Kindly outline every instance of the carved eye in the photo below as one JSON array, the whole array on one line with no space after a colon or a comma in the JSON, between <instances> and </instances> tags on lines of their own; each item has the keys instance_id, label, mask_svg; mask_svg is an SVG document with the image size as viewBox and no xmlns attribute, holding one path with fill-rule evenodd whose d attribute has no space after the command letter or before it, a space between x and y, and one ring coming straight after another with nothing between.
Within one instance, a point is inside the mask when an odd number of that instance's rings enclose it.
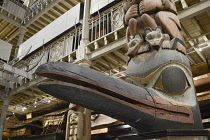
<instances>
[{"instance_id":1,"label":"carved eye","mask_svg":"<svg viewBox=\"0 0 210 140\"><path fill-rule=\"evenodd\" d=\"M161 38L162 35L159 33L157 35L158 38Z\"/></svg>"},{"instance_id":2,"label":"carved eye","mask_svg":"<svg viewBox=\"0 0 210 140\"><path fill-rule=\"evenodd\" d=\"M182 94L190 87L190 85L187 79L185 74L180 68L174 67L169 67L164 70L157 81L154 87L156 89L165 93L177 95Z\"/></svg>"},{"instance_id":3,"label":"carved eye","mask_svg":"<svg viewBox=\"0 0 210 140\"><path fill-rule=\"evenodd\" d=\"M138 45L139 42L136 40L134 40L127 45L131 48L137 45Z\"/></svg>"},{"instance_id":4,"label":"carved eye","mask_svg":"<svg viewBox=\"0 0 210 140\"><path fill-rule=\"evenodd\" d=\"M131 44L131 46L135 46L136 44L136 42L134 40Z\"/></svg>"},{"instance_id":5,"label":"carved eye","mask_svg":"<svg viewBox=\"0 0 210 140\"><path fill-rule=\"evenodd\" d=\"M148 40L153 39L151 34L149 34L146 36Z\"/></svg>"}]
</instances>

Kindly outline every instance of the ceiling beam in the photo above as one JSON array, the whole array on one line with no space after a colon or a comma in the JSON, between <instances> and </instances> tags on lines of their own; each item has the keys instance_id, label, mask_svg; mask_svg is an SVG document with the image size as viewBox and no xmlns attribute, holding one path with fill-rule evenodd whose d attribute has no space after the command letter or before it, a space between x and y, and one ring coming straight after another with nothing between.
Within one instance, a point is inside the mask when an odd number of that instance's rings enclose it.
<instances>
[{"instance_id":1,"label":"ceiling beam","mask_svg":"<svg viewBox=\"0 0 210 140\"><path fill-rule=\"evenodd\" d=\"M53 20L54 22L54 18L50 17L49 14L48 16L46 12L43 16L45 20L46 20L51 23Z\"/></svg>"},{"instance_id":2,"label":"ceiling beam","mask_svg":"<svg viewBox=\"0 0 210 140\"><path fill-rule=\"evenodd\" d=\"M5 20L18 27L22 26L21 25L21 24L16 21L12 19L7 16L6 16L1 13L0 14L0 18L4 19Z\"/></svg>"},{"instance_id":3,"label":"ceiling beam","mask_svg":"<svg viewBox=\"0 0 210 140\"><path fill-rule=\"evenodd\" d=\"M30 28L36 31L37 32L41 30L40 28L32 24L27 28Z\"/></svg>"},{"instance_id":4,"label":"ceiling beam","mask_svg":"<svg viewBox=\"0 0 210 140\"><path fill-rule=\"evenodd\" d=\"M61 8L67 11L70 9L71 8L69 8L65 5L63 3L59 3L57 4L61 7L58 8Z\"/></svg>"},{"instance_id":5,"label":"ceiling beam","mask_svg":"<svg viewBox=\"0 0 210 140\"><path fill-rule=\"evenodd\" d=\"M31 28L28 28L28 32L30 32L32 34L34 34L38 32Z\"/></svg>"},{"instance_id":6,"label":"ceiling beam","mask_svg":"<svg viewBox=\"0 0 210 140\"><path fill-rule=\"evenodd\" d=\"M4 32L9 28L10 23L9 23L0 31L0 35Z\"/></svg>"},{"instance_id":7,"label":"ceiling beam","mask_svg":"<svg viewBox=\"0 0 210 140\"><path fill-rule=\"evenodd\" d=\"M125 62L120 59L112 53L107 54L108 57L105 57L112 62L113 62L118 65L121 64L125 64Z\"/></svg>"},{"instance_id":8,"label":"ceiling beam","mask_svg":"<svg viewBox=\"0 0 210 140\"><path fill-rule=\"evenodd\" d=\"M103 62L105 61L100 59L102 58L95 60L94 63L97 64L97 65L102 67L103 69L104 67L104 71L108 71L106 70L110 69L110 67L107 62Z\"/></svg>"},{"instance_id":9,"label":"ceiling beam","mask_svg":"<svg viewBox=\"0 0 210 140\"><path fill-rule=\"evenodd\" d=\"M53 10L60 15L63 15L64 13L62 10L55 6L54 5Z\"/></svg>"},{"instance_id":10,"label":"ceiling beam","mask_svg":"<svg viewBox=\"0 0 210 140\"><path fill-rule=\"evenodd\" d=\"M31 81L27 82L27 83L20 86L10 91L10 95L14 95L18 93L19 92L20 92L26 89L26 88L30 88L32 86L36 85L41 82L42 82L48 78L42 77L37 77L39 78L34 79Z\"/></svg>"},{"instance_id":11,"label":"ceiling beam","mask_svg":"<svg viewBox=\"0 0 210 140\"><path fill-rule=\"evenodd\" d=\"M52 7L54 7L56 5L61 1L63 0L54 0L54 1L47 5L47 7L46 7L36 15L28 21L26 23L24 26L27 27L29 26L33 23L40 17L44 14L46 14L48 10L52 9ZM11 19L0 13L0 18L2 15L2 18L6 20L6 19L10 21L9 22L11 21L12 24L16 24L14 25L20 27L21 25L21 24ZM19 31L15 31L17 32L14 32L11 36L6 39L7 42L8 40L8 42L14 38L19 34Z\"/></svg>"},{"instance_id":12,"label":"ceiling beam","mask_svg":"<svg viewBox=\"0 0 210 140\"><path fill-rule=\"evenodd\" d=\"M44 25L40 22L37 20L32 24L35 26L39 27L41 29L45 27L45 25Z\"/></svg>"},{"instance_id":13,"label":"ceiling beam","mask_svg":"<svg viewBox=\"0 0 210 140\"><path fill-rule=\"evenodd\" d=\"M7 35L6 34L4 38L6 41L7 38L17 30L19 29L17 28L20 28L15 26Z\"/></svg>"},{"instance_id":14,"label":"ceiling beam","mask_svg":"<svg viewBox=\"0 0 210 140\"><path fill-rule=\"evenodd\" d=\"M33 34L29 32L27 32L23 35L29 38L32 36L33 36Z\"/></svg>"},{"instance_id":15,"label":"ceiling beam","mask_svg":"<svg viewBox=\"0 0 210 140\"><path fill-rule=\"evenodd\" d=\"M210 11L207 11L208 16L210 19Z\"/></svg>"},{"instance_id":16,"label":"ceiling beam","mask_svg":"<svg viewBox=\"0 0 210 140\"><path fill-rule=\"evenodd\" d=\"M192 58L191 56L187 54L186 56L187 56L191 63L192 62L193 64L197 64L196 63Z\"/></svg>"},{"instance_id":17,"label":"ceiling beam","mask_svg":"<svg viewBox=\"0 0 210 140\"><path fill-rule=\"evenodd\" d=\"M25 27L27 27L31 24L35 22L33 21L35 21L44 14L51 9L61 1L63 0L55 0L49 4L41 11L36 15L28 21L26 22Z\"/></svg>"},{"instance_id":18,"label":"ceiling beam","mask_svg":"<svg viewBox=\"0 0 210 140\"><path fill-rule=\"evenodd\" d=\"M43 22L45 26L51 23L52 22L47 21L47 19L45 19L42 17L41 16L38 20L42 22L42 24Z\"/></svg>"},{"instance_id":19,"label":"ceiling beam","mask_svg":"<svg viewBox=\"0 0 210 140\"><path fill-rule=\"evenodd\" d=\"M181 22L185 20L189 19L202 13L206 12L210 10L209 0L207 0L202 2L201 2L195 5L185 9L185 10L182 11L178 13L178 16Z\"/></svg>"},{"instance_id":20,"label":"ceiling beam","mask_svg":"<svg viewBox=\"0 0 210 140\"><path fill-rule=\"evenodd\" d=\"M195 51L199 56L202 60L202 61L206 62L206 59L203 55L198 49L194 47L193 49L195 50Z\"/></svg>"},{"instance_id":21,"label":"ceiling beam","mask_svg":"<svg viewBox=\"0 0 210 140\"><path fill-rule=\"evenodd\" d=\"M91 68L96 70L100 72L104 71L99 67L98 67L95 65L91 65Z\"/></svg>"},{"instance_id":22,"label":"ceiling beam","mask_svg":"<svg viewBox=\"0 0 210 140\"><path fill-rule=\"evenodd\" d=\"M192 22L197 29L200 33L200 34L204 34L205 32L203 28L202 28L200 24L196 18L195 16L193 19L192 17ZM206 61L205 57L204 57L203 53L196 49L195 50L204 62ZM205 35L202 37L204 40L204 41L208 41L208 39ZM210 45L210 43L206 43L209 45Z\"/></svg>"},{"instance_id":23,"label":"ceiling beam","mask_svg":"<svg viewBox=\"0 0 210 140\"><path fill-rule=\"evenodd\" d=\"M102 48L97 50L98 51L91 52L93 53L88 54L89 60L91 60L91 61L96 59L100 57L110 53L123 47L126 45L126 41L125 37L123 38L118 40Z\"/></svg>"},{"instance_id":24,"label":"ceiling beam","mask_svg":"<svg viewBox=\"0 0 210 140\"><path fill-rule=\"evenodd\" d=\"M118 51L112 52L112 53L120 59L126 62L125 59L126 61L126 56L124 52L123 54L123 52L120 48Z\"/></svg>"},{"instance_id":25,"label":"ceiling beam","mask_svg":"<svg viewBox=\"0 0 210 140\"><path fill-rule=\"evenodd\" d=\"M189 39L188 40L192 38L191 36L182 23L181 24L181 28L185 37L187 38L185 39ZM191 46L195 45L194 44L194 42L190 43Z\"/></svg>"},{"instance_id":26,"label":"ceiling beam","mask_svg":"<svg viewBox=\"0 0 210 140\"><path fill-rule=\"evenodd\" d=\"M75 0L79 3L81 3L83 1L81 0Z\"/></svg>"},{"instance_id":27,"label":"ceiling beam","mask_svg":"<svg viewBox=\"0 0 210 140\"><path fill-rule=\"evenodd\" d=\"M75 4L69 0L64 0L64 2L65 2L72 6L73 8L75 5Z\"/></svg>"},{"instance_id":28,"label":"ceiling beam","mask_svg":"<svg viewBox=\"0 0 210 140\"><path fill-rule=\"evenodd\" d=\"M35 78L32 77L34 77L32 73L27 72L23 70L19 69L7 64L5 64L2 66L2 70L9 73L16 74L20 76L22 76L26 78L31 80Z\"/></svg>"},{"instance_id":29,"label":"ceiling beam","mask_svg":"<svg viewBox=\"0 0 210 140\"><path fill-rule=\"evenodd\" d=\"M20 32L19 29L17 30L6 39L7 42L11 41L12 39L19 35Z\"/></svg>"}]
</instances>

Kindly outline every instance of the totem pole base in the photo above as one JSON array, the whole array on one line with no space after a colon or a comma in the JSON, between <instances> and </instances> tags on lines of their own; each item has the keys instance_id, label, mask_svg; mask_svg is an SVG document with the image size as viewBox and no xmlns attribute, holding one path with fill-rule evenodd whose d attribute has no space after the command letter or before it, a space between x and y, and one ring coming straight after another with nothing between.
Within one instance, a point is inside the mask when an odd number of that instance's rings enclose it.
<instances>
[{"instance_id":1,"label":"totem pole base","mask_svg":"<svg viewBox=\"0 0 210 140\"><path fill-rule=\"evenodd\" d=\"M116 140L138 140L142 139L147 140L209 140L210 138L210 132L209 134L208 130L191 130L193 129L185 130L167 129L168 130L153 132L147 133L136 135L122 136L118 137L118 139Z\"/></svg>"}]
</instances>

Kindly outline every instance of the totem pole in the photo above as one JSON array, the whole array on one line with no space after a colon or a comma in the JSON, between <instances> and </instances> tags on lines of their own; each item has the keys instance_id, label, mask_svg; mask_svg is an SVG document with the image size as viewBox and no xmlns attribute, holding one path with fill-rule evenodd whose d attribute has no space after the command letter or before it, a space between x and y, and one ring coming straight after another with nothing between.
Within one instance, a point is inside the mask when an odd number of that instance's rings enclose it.
<instances>
[{"instance_id":1,"label":"totem pole","mask_svg":"<svg viewBox=\"0 0 210 140\"><path fill-rule=\"evenodd\" d=\"M124 6L125 15L123 20L127 30L126 34L127 44L129 48L127 53L128 59L128 66L126 74L126 82L108 76L99 72L78 65L61 62L54 62L42 65L36 71L37 75L49 77L60 81L49 82L40 84L39 87L42 91L46 92L60 99L85 107L114 118L131 125L137 129L139 133L156 131L168 129L202 129L202 123L191 72L189 61L185 55L186 51L176 10L174 0L127 0Z\"/></svg>"},{"instance_id":2,"label":"totem pole","mask_svg":"<svg viewBox=\"0 0 210 140\"><path fill-rule=\"evenodd\" d=\"M186 50L181 31L181 26L178 18L174 0L127 0L124 6L124 24L127 28L126 33L126 37L128 48L127 57L128 55L128 66L126 74L126 81L141 87L147 88L147 90L151 95L156 107L167 102L165 107L162 106L162 111L166 108L175 107L179 113L173 117L171 114L173 109L169 112L168 117L162 115L163 113L156 111L155 115L158 118L164 118L172 121L183 122L187 123L187 120L194 119L191 123L195 125L198 128L202 128L199 108L198 106L189 62L186 56ZM177 119L181 116L183 117L184 113L188 119Z\"/></svg>"}]
</instances>

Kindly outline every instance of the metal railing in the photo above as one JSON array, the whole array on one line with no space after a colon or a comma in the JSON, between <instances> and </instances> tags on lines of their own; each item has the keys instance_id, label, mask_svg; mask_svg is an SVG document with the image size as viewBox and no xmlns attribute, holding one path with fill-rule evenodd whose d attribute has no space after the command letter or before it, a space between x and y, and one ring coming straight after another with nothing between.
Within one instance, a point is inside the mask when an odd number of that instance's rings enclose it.
<instances>
[{"instance_id":1,"label":"metal railing","mask_svg":"<svg viewBox=\"0 0 210 140\"><path fill-rule=\"evenodd\" d=\"M46 0L35 0L34 2L29 4L27 8L27 10L25 14L24 21L28 19L28 21L30 17L31 18L35 15L40 11L42 10L44 6L47 6L50 1ZM50 0L52 1L54 0Z\"/></svg>"},{"instance_id":2,"label":"metal railing","mask_svg":"<svg viewBox=\"0 0 210 140\"><path fill-rule=\"evenodd\" d=\"M25 12L27 8L25 5L24 6L21 0L4 0L2 4L3 5L0 5L1 10L2 8L1 13L3 9L4 10L8 12L8 15L12 14L21 19L23 19L25 14Z\"/></svg>"},{"instance_id":3,"label":"metal railing","mask_svg":"<svg viewBox=\"0 0 210 140\"><path fill-rule=\"evenodd\" d=\"M49 62L50 61L57 61L64 57L65 57L78 49L82 35L82 28L83 27L79 26L69 33L61 38L57 41L53 43L53 44L49 46L50 52Z\"/></svg>"},{"instance_id":4,"label":"metal railing","mask_svg":"<svg viewBox=\"0 0 210 140\"><path fill-rule=\"evenodd\" d=\"M23 2L20 0L3 0L2 4L1 2L0 4L0 8L6 10L9 14L7 15L12 14L16 16L14 17L17 17L21 19L23 24L24 23L25 23L35 15L37 14L45 7L50 3L54 1L55 0L36 0L32 2L32 3L27 6L23 5ZM1 11L2 13L2 10Z\"/></svg>"},{"instance_id":5,"label":"metal railing","mask_svg":"<svg viewBox=\"0 0 210 140\"><path fill-rule=\"evenodd\" d=\"M5 6L9 3L7 2L11 2L19 6L20 7L24 8L24 9L28 8L24 5L23 6L23 1L21 0L3 0L2 7L7 7Z\"/></svg>"},{"instance_id":6,"label":"metal railing","mask_svg":"<svg viewBox=\"0 0 210 140\"><path fill-rule=\"evenodd\" d=\"M82 27L80 26L73 30L56 41L45 47L43 47L43 49L30 57L26 60L25 61L27 65L23 66L21 69L32 72L33 73L38 66L47 62L58 61L63 58L69 55L77 50L80 44L80 42L82 34Z\"/></svg>"},{"instance_id":7,"label":"metal railing","mask_svg":"<svg viewBox=\"0 0 210 140\"><path fill-rule=\"evenodd\" d=\"M102 13L99 13L99 10L97 16L92 18L89 20L90 30L90 42L91 42L99 38L103 37L103 36L112 32L122 27L123 27L123 6L121 2L113 7L107 10Z\"/></svg>"}]
</instances>

